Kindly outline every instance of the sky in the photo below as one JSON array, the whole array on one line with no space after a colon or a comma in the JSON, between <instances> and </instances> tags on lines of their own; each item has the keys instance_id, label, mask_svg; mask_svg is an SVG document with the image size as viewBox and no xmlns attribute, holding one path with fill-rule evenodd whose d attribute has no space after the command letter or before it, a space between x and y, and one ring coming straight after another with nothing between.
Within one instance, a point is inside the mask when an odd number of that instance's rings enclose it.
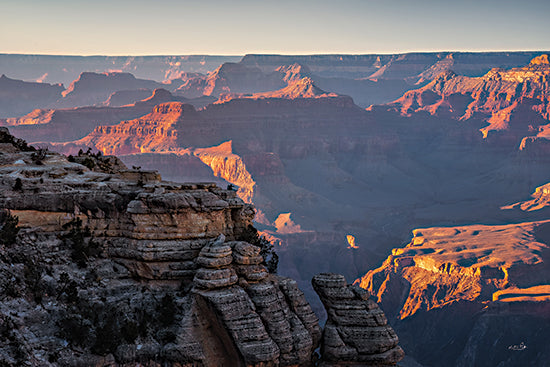
<instances>
[{"instance_id":1,"label":"sky","mask_svg":"<svg viewBox=\"0 0 550 367\"><path fill-rule=\"evenodd\" d=\"M550 50L550 0L360 0L279 0L275 1L253 0L92 0L0 0L0 53L48 54L61 55L183 55L194 54L241 55L250 53L305 54L347 53L352 54L413 52L420 51L473 51Z\"/></svg>"}]
</instances>

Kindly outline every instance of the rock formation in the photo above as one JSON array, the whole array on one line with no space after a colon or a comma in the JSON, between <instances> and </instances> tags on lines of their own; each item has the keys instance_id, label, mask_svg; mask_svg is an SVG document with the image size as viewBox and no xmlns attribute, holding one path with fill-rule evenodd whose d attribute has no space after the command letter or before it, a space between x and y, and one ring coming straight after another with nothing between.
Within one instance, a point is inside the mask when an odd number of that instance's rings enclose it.
<instances>
[{"instance_id":1,"label":"rock formation","mask_svg":"<svg viewBox=\"0 0 550 367\"><path fill-rule=\"evenodd\" d=\"M317 318L294 280L268 273L261 253L263 244L252 226L253 208L238 198L234 190L223 190L211 183L179 184L162 181L156 171L128 170L117 158L86 152L70 159L42 149L36 149L9 134L7 128L0 128L0 294L0 363L7 366L32 365L57 366L120 366L137 364L179 366L311 366L321 339L321 330ZM379 351L384 346L372 346L371 340L354 340L350 342L362 352L352 361L361 360L363 350ZM339 309L357 306L354 299L337 300L329 297L328 304ZM367 320L373 317L382 325L384 319L370 302Z\"/></svg>"},{"instance_id":2,"label":"rock formation","mask_svg":"<svg viewBox=\"0 0 550 367\"><path fill-rule=\"evenodd\" d=\"M62 94L62 98L56 103L56 107L61 108L96 105L108 99L111 94L117 91L128 90L148 89L153 90L157 88L162 88L162 84L152 80L138 79L129 73L115 72L96 73L90 72L83 72L69 86Z\"/></svg>"},{"instance_id":3,"label":"rock formation","mask_svg":"<svg viewBox=\"0 0 550 367\"><path fill-rule=\"evenodd\" d=\"M199 108L215 99L207 99L191 100L173 95L165 89L156 89L148 93L146 98L123 106L115 107L106 106L53 109L36 109L24 116L17 118L0 119L0 126L10 126L11 131L18 136L28 141L38 143L42 146L47 146L53 142L65 142L82 138L90 133L98 126L110 126L125 120L132 120L150 113L154 106L167 102L174 101L189 103ZM75 149L70 143L64 153L73 154L81 147Z\"/></svg>"},{"instance_id":4,"label":"rock formation","mask_svg":"<svg viewBox=\"0 0 550 367\"><path fill-rule=\"evenodd\" d=\"M528 212L532 211L536 211L544 209L548 209L550 206L550 183L547 183L536 188L533 194L531 195L532 199L511 204L500 207L504 210L517 209Z\"/></svg>"},{"instance_id":5,"label":"rock formation","mask_svg":"<svg viewBox=\"0 0 550 367\"><path fill-rule=\"evenodd\" d=\"M196 297L207 304L223 322L224 327L235 340L237 348L248 365L264 364L271 365L279 363L284 366L299 365L306 365L310 363L312 353L319 343L320 330L317 319L306 302L303 293L296 287L288 284L291 280L268 275L264 266L260 264L264 259L259 255L260 248L242 241L223 243L224 238L220 237L210 245L204 247L196 262L203 267L196 272L194 283ZM235 263L234 267L230 266L232 259Z\"/></svg>"},{"instance_id":6,"label":"rock formation","mask_svg":"<svg viewBox=\"0 0 550 367\"><path fill-rule=\"evenodd\" d=\"M441 116L450 116L462 120L467 120L475 117L485 119L489 125L481 128L481 132L485 138L494 133L506 133L520 139L538 130L538 125L547 125L550 107L550 89L548 80L550 76L550 66L547 55L542 55L533 59L527 66L514 68L507 70L500 68L494 68L481 77L469 77L456 74L449 70L444 71L428 84L418 89L406 92L403 97L387 106L398 110L403 114L410 114L414 112L424 111Z\"/></svg>"},{"instance_id":7,"label":"rock formation","mask_svg":"<svg viewBox=\"0 0 550 367\"><path fill-rule=\"evenodd\" d=\"M221 103L226 102L232 99L241 98L257 99L264 98L282 98L286 99L309 98L318 98L337 97L337 94L333 93L328 93L322 90L315 85L312 79L308 77L289 81L289 85L279 90L259 93L254 93L250 95L246 94L233 94L233 93L222 95L216 103Z\"/></svg>"},{"instance_id":8,"label":"rock formation","mask_svg":"<svg viewBox=\"0 0 550 367\"><path fill-rule=\"evenodd\" d=\"M238 279L234 269L228 266L232 263L232 252L230 246L224 244L225 236L221 235L214 242L203 247L196 259L196 264L202 267L195 273L194 283L197 287L209 290L211 289L228 287L236 283Z\"/></svg>"},{"instance_id":9,"label":"rock formation","mask_svg":"<svg viewBox=\"0 0 550 367\"><path fill-rule=\"evenodd\" d=\"M371 271L355 282L376 297L401 337L404 348L421 364L435 365L452 364L465 366L474 364L493 365L508 363L512 365L535 364L542 360L543 330L550 325L550 253L549 220L502 225L475 225L452 227L423 228L414 230L411 242L404 247L394 249L380 268ZM534 349L521 355L504 352L507 348L522 342ZM452 342L453 346L444 347Z\"/></svg>"},{"instance_id":10,"label":"rock formation","mask_svg":"<svg viewBox=\"0 0 550 367\"><path fill-rule=\"evenodd\" d=\"M376 366L395 365L404 357L404 352L398 345L398 337L388 324L384 314L366 291L356 286L349 286L343 276L338 274L322 273L313 278L312 283L327 311L328 318L323 333L322 354L323 366L348 366L350 361L355 366Z\"/></svg>"},{"instance_id":11,"label":"rock formation","mask_svg":"<svg viewBox=\"0 0 550 367\"><path fill-rule=\"evenodd\" d=\"M203 95L218 97L222 93L253 93L270 91L279 89L286 86L279 73L264 74L259 68L247 66L242 64L229 62L221 65L208 76L199 76L188 80L181 86L176 91L187 97L193 98Z\"/></svg>"},{"instance_id":12,"label":"rock formation","mask_svg":"<svg viewBox=\"0 0 550 367\"><path fill-rule=\"evenodd\" d=\"M312 73L306 65L297 63L276 65L271 71L269 66L261 65L253 66L242 63L225 63L208 76L197 76L188 79L175 91L187 97L211 96L220 97L220 103L235 98L264 98L268 97L279 98L298 98L319 96L324 94L334 96L339 94L352 96L358 105L366 107L374 103L383 103L401 96L406 91L412 88L411 84L400 78L387 80L366 79L367 74L358 73L362 76L356 79L352 78L336 77L331 73L325 77ZM352 67L351 74L356 74L358 67ZM314 82L316 86L311 86Z\"/></svg>"},{"instance_id":13,"label":"rock formation","mask_svg":"<svg viewBox=\"0 0 550 367\"><path fill-rule=\"evenodd\" d=\"M411 242L404 248L394 249L381 267L371 272L361 280L360 285L375 294L390 315L403 319L409 317L422 310L432 310L462 300L480 302L491 299L494 292L512 287L528 287L546 282L550 269L546 263L546 250L549 246L540 240L537 234L548 226L548 221L526 223L488 226L478 225L444 228L437 227L414 230ZM397 296L400 291L393 287L401 287L400 278L405 278L410 285L406 301L396 309L392 296ZM537 274L525 273L529 268Z\"/></svg>"}]
</instances>

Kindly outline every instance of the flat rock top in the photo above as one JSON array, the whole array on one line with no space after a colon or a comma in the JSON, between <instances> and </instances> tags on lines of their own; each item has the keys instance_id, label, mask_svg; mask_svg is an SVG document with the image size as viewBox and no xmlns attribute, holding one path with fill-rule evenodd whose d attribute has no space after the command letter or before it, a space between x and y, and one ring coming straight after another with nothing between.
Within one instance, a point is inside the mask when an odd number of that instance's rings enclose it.
<instances>
[{"instance_id":1,"label":"flat rock top","mask_svg":"<svg viewBox=\"0 0 550 367\"><path fill-rule=\"evenodd\" d=\"M393 249L392 254L394 258L413 258L416 266L433 268L428 270L435 270L445 264L457 265L461 267L481 268L479 267L509 268L513 265L524 263L531 265L543 262L541 251L548 248L547 244L538 241L536 237L536 229L542 226L550 224L550 220L542 221L503 225L474 225L454 227L438 227L413 230L412 241L403 248Z\"/></svg>"},{"instance_id":2,"label":"flat rock top","mask_svg":"<svg viewBox=\"0 0 550 367\"><path fill-rule=\"evenodd\" d=\"M493 301L497 301L509 303L514 302L546 302L550 301L550 285L546 284L544 285L540 285L524 288L512 287L498 291L493 294Z\"/></svg>"},{"instance_id":3,"label":"flat rock top","mask_svg":"<svg viewBox=\"0 0 550 367\"><path fill-rule=\"evenodd\" d=\"M0 204L9 209L18 210L67 211L69 206L90 201L98 205L109 202L119 210L132 210L138 214L178 212L190 208L198 210L222 210L232 205L240 205L242 202L232 190L224 190L211 183L184 184L161 181L160 176L154 171L129 170L116 157L85 153L69 161L67 157L47 150L34 150L21 140L11 136L6 128L0 128L0 197ZM47 201L44 197L52 199Z\"/></svg>"}]
</instances>

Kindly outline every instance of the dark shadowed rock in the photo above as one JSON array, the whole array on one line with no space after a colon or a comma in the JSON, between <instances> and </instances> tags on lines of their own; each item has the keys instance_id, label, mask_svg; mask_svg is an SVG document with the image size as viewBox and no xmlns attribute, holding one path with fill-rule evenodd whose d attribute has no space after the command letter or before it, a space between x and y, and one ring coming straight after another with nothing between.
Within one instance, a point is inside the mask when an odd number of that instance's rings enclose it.
<instances>
[{"instance_id":1,"label":"dark shadowed rock","mask_svg":"<svg viewBox=\"0 0 550 367\"><path fill-rule=\"evenodd\" d=\"M398 345L398 337L388 324L385 315L375 302L369 298L369 293L357 287L348 285L343 275L324 273L315 276L312 281L313 285L327 311L328 318L323 335L322 353L323 365L328 366L347 366L350 361L353 365L362 366L371 366L396 365L404 356L404 352Z\"/></svg>"},{"instance_id":2,"label":"dark shadowed rock","mask_svg":"<svg viewBox=\"0 0 550 367\"><path fill-rule=\"evenodd\" d=\"M45 107L55 102L61 95L64 89L62 85L58 84L54 85L46 83L25 82L25 81L8 78L5 74L0 75L0 118L5 118L19 116L26 114L37 108Z\"/></svg>"}]
</instances>

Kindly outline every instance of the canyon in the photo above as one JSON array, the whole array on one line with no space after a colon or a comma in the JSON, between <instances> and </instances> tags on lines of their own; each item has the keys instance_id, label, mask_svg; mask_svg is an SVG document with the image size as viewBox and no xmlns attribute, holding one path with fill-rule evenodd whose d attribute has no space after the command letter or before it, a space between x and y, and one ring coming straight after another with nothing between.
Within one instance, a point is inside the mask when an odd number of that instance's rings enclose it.
<instances>
[{"instance_id":1,"label":"canyon","mask_svg":"<svg viewBox=\"0 0 550 367\"><path fill-rule=\"evenodd\" d=\"M158 170L163 178L174 182L213 181L255 208L255 225L263 237L274 243L280 258L279 274L293 278L322 322L348 330L329 310L337 302L318 299L310 280L320 272L339 273L372 293L388 314L388 322L396 329L407 355L401 364L415 366L522 364L543 365L547 305L548 263L546 259L548 207L548 120L550 66L545 52L485 53L447 53L390 55L319 55L305 56L249 55L214 65L209 70L188 68L173 79L135 73L155 84L108 89L110 81L130 77L99 69L94 77L102 93L91 106L57 108L54 104L28 114L0 120L14 135L45 148L77 157L79 150L118 156L125 164L145 171ZM350 343L343 339L327 355L346 355ZM355 287L346 297L366 297ZM517 338L500 336L515 330L522 330Z\"/></svg>"}]
</instances>

